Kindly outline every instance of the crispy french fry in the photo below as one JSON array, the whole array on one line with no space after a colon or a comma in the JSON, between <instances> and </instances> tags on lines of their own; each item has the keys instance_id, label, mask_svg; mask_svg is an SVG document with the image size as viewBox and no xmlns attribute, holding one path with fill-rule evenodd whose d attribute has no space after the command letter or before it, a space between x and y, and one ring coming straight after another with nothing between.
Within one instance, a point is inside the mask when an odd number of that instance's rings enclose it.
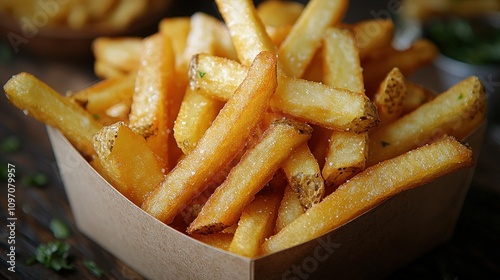
<instances>
[{"instance_id":1,"label":"crispy french fry","mask_svg":"<svg viewBox=\"0 0 500 280\"><path fill-rule=\"evenodd\" d=\"M360 133L339 131L335 131L330 135L328 146L325 163L323 167L322 172L326 185L336 187L365 169L368 150L368 137L367 133Z\"/></svg>"},{"instance_id":2,"label":"crispy french fry","mask_svg":"<svg viewBox=\"0 0 500 280\"><path fill-rule=\"evenodd\" d=\"M367 59L368 58L375 53L377 53L392 46L392 42L394 37L394 30L395 28L393 23L391 20L383 19L376 19L372 20L367 20L361 21L353 25L352 28L355 38L357 46L359 50L359 56L361 60Z\"/></svg>"},{"instance_id":3,"label":"crispy french fry","mask_svg":"<svg viewBox=\"0 0 500 280\"><path fill-rule=\"evenodd\" d=\"M252 1L250 0L216 0L217 7L223 18L230 32L231 36L239 61L244 65L249 65L254 59L256 55L262 51L267 51L275 54L275 48L273 43L266 31L265 27L260 18Z\"/></svg>"},{"instance_id":4,"label":"crispy french fry","mask_svg":"<svg viewBox=\"0 0 500 280\"><path fill-rule=\"evenodd\" d=\"M271 0L262 2L257 6L257 12L263 23L267 26L280 26L293 25L299 17L303 10L305 6L301 3L292 1L283 1Z\"/></svg>"},{"instance_id":5,"label":"crispy french fry","mask_svg":"<svg viewBox=\"0 0 500 280\"><path fill-rule=\"evenodd\" d=\"M264 192L266 193L257 195L253 201L245 207L238 222L238 225L234 234L234 236L228 250L243 256L252 257L256 256L260 247L266 238L267 238L273 234L275 222L282 194L278 192Z\"/></svg>"},{"instance_id":6,"label":"crispy french fry","mask_svg":"<svg viewBox=\"0 0 500 280\"><path fill-rule=\"evenodd\" d=\"M175 100L175 58L169 38L159 33L144 39L143 52L139 69L136 76L135 89L129 117L129 124L132 129L144 137L147 141L151 148L163 162L165 168L169 168L169 145L173 127L174 119L172 100Z\"/></svg>"},{"instance_id":7,"label":"crispy french fry","mask_svg":"<svg viewBox=\"0 0 500 280\"><path fill-rule=\"evenodd\" d=\"M304 143L294 151L294 153L286 160L282 166L282 168L285 173L291 188L297 193L300 202L304 209L308 209L315 204L320 202L324 195L325 191L324 182L318 162L310 150L308 144Z\"/></svg>"},{"instance_id":8,"label":"crispy french fry","mask_svg":"<svg viewBox=\"0 0 500 280\"><path fill-rule=\"evenodd\" d=\"M110 180L116 189L136 205L140 206L150 192L164 179L163 167L152 150L148 146L145 139L131 130L124 122L119 122L103 128L94 136L94 147L99 158L101 165L106 173L102 175Z\"/></svg>"},{"instance_id":9,"label":"crispy french fry","mask_svg":"<svg viewBox=\"0 0 500 280\"><path fill-rule=\"evenodd\" d=\"M101 81L80 91L71 94L67 97L81 106L106 126L107 125L120 121L128 121L128 116L134 91L135 79L135 74L129 74L113 78L109 78Z\"/></svg>"},{"instance_id":10,"label":"crispy french fry","mask_svg":"<svg viewBox=\"0 0 500 280\"><path fill-rule=\"evenodd\" d=\"M274 233L278 233L280 231L298 217L305 212L304 208L300 202L299 197L296 191L292 189L292 188L289 184L285 189L278 211L275 226Z\"/></svg>"},{"instance_id":11,"label":"crispy french fry","mask_svg":"<svg viewBox=\"0 0 500 280\"><path fill-rule=\"evenodd\" d=\"M276 58L272 53L262 52L256 58L249 70L247 76L238 89L228 101L212 124L207 130L193 151L180 160L174 169L168 173L162 184L153 191L142 206L144 210L161 221L168 223L172 221L175 216L181 212L183 208L205 188L205 181L216 174L220 169L226 165L235 157L262 117L267 109L269 100L276 89Z\"/></svg>"},{"instance_id":12,"label":"crispy french fry","mask_svg":"<svg viewBox=\"0 0 500 280\"><path fill-rule=\"evenodd\" d=\"M325 30L323 40L324 40L323 47L323 71L324 75L323 82L328 85L340 88L348 89L355 92L364 93L364 87L362 69L360 63L359 55L355 40L352 32L346 29L336 28L329 27Z\"/></svg>"},{"instance_id":13,"label":"crispy french fry","mask_svg":"<svg viewBox=\"0 0 500 280\"><path fill-rule=\"evenodd\" d=\"M422 145L435 138L445 134L457 137L462 137L466 134L471 133L463 130L465 127L469 128L472 126L467 123L475 123L475 127L484 121L486 108L486 97L484 89L479 79L475 76L471 76L455 85L445 92L439 95L434 99L422 105L410 113L387 125L381 127L373 132L370 136L369 154L367 162L368 167L379 162L396 156ZM456 135L458 131L462 135Z\"/></svg>"},{"instance_id":14,"label":"crispy french fry","mask_svg":"<svg viewBox=\"0 0 500 280\"><path fill-rule=\"evenodd\" d=\"M102 128L102 124L97 121L90 113L86 111L80 106L61 95L44 83L28 73L23 72L12 77L4 86L4 90L9 101L27 114L44 123L60 130L63 135L86 157L91 158L95 155L92 139L95 133Z\"/></svg>"},{"instance_id":15,"label":"crispy french fry","mask_svg":"<svg viewBox=\"0 0 500 280\"><path fill-rule=\"evenodd\" d=\"M109 77L108 70L102 70L105 69L114 69L117 73L121 73L125 74L136 70L139 65L141 49L142 38L138 37L120 37L116 38L106 37L99 37L92 42L92 50L95 57L95 73L100 77Z\"/></svg>"},{"instance_id":16,"label":"crispy french fry","mask_svg":"<svg viewBox=\"0 0 500 280\"><path fill-rule=\"evenodd\" d=\"M369 95L373 94L389 71L395 67L400 69L404 76L408 77L417 69L431 62L438 55L438 48L432 43L425 39L417 40L410 48L403 50L394 50L389 52L382 56L372 60L367 61L362 64L365 84L365 87Z\"/></svg>"},{"instance_id":17,"label":"crispy french fry","mask_svg":"<svg viewBox=\"0 0 500 280\"><path fill-rule=\"evenodd\" d=\"M400 117L403 112L403 107L406 97L406 85L405 78L397 66L389 72L378 88L373 97L374 102L377 107L381 125L384 125L393 121Z\"/></svg>"},{"instance_id":18,"label":"crispy french fry","mask_svg":"<svg viewBox=\"0 0 500 280\"><path fill-rule=\"evenodd\" d=\"M373 166L349 180L335 191L275 235L268 239L261 248L261 254L271 253L288 248L315 238L355 218L360 214L376 206L385 200L401 192L427 183L438 177L459 169L473 165L473 152L467 147L449 136L443 140L417 149Z\"/></svg>"},{"instance_id":19,"label":"crispy french fry","mask_svg":"<svg viewBox=\"0 0 500 280\"><path fill-rule=\"evenodd\" d=\"M189 226L187 232L190 234L195 233L208 234L218 232L236 223L245 207L254 199L254 197L272 177L282 164L292 153L297 147L304 143L310 138L312 131L310 126L289 120L284 119L280 121L275 121L271 125L264 133L255 145L248 149L238 164L231 170L226 179L215 191L204 206L198 216Z\"/></svg>"},{"instance_id":20,"label":"crispy french fry","mask_svg":"<svg viewBox=\"0 0 500 280\"><path fill-rule=\"evenodd\" d=\"M277 88L270 104L272 110L292 117L296 119L323 126L331 129L363 132L377 125L378 119L375 105L365 96L355 92L301 79L290 78L280 74ZM209 96L222 100L227 100L246 74L247 68L232 60L199 54L195 56L189 72L191 85L198 91Z\"/></svg>"},{"instance_id":21,"label":"crispy french fry","mask_svg":"<svg viewBox=\"0 0 500 280\"><path fill-rule=\"evenodd\" d=\"M173 130L176 142L184 154L189 153L194 147L205 131L211 124L222 107L224 103L201 94L195 91L191 87L187 87L180 108L179 113L176 118ZM201 13L195 13L191 18L191 29L187 38L187 42L182 59L181 69L187 69L190 61L193 56L199 53L215 54L218 47L219 37L216 35L221 33L222 29L222 23L207 14Z\"/></svg>"},{"instance_id":22,"label":"crispy french fry","mask_svg":"<svg viewBox=\"0 0 500 280\"><path fill-rule=\"evenodd\" d=\"M359 53L354 36L350 30L330 27L325 31L323 49L324 82L328 85L347 89L364 96L364 87L362 69L360 63ZM325 160L322 171L322 175L325 180L325 185L337 187L338 186L358 173L364 170L367 156L367 132L333 131L329 137Z\"/></svg>"},{"instance_id":23,"label":"crispy french fry","mask_svg":"<svg viewBox=\"0 0 500 280\"><path fill-rule=\"evenodd\" d=\"M223 106L224 102L202 95L188 88L184 96L179 113L176 119L173 130L176 142L184 154L187 154L193 150L197 143L216 117Z\"/></svg>"},{"instance_id":24,"label":"crispy french fry","mask_svg":"<svg viewBox=\"0 0 500 280\"><path fill-rule=\"evenodd\" d=\"M191 235L193 238L211 246L227 251L228 251L231 243L233 239L234 234L230 233L224 233L220 232L222 233L218 233L207 235L203 235L199 234Z\"/></svg>"},{"instance_id":25,"label":"crispy french fry","mask_svg":"<svg viewBox=\"0 0 500 280\"><path fill-rule=\"evenodd\" d=\"M191 17L168 17L161 20L158 26L159 32L160 33L170 38L173 50L176 55L176 62L177 68L181 68L181 66L185 63L183 55L186 48L188 35L191 29ZM178 71L182 74L181 70Z\"/></svg>"},{"instance_id":26,"label":"crispy french fry","mask_svg":"<svg viewBox=\"0 0 500 280\"><path fill-rule=\"evenodd\" d=\"M296 21L289 34L278 50L279 59L279 63L283 65L286 73L292 77L300 78L303 74L320 45L324 30L329 26L335 25L341 21L347 8L348 1L344 0L312 0L305 6L304 10Z\"/></svg>"},{"instance_id":27,"label":"crispy french fry","mask_svg":"<svg viewBox=\"0 0 500 280\"><path fill-rule=\"evenodd\" d=\"M405 99L403 105L403 110L402 114L408 113L414 110L423 104L435 98L436 93L421 85L416 84L410 81L406 80L406 94Z\"/></svg>"}]
</instances>

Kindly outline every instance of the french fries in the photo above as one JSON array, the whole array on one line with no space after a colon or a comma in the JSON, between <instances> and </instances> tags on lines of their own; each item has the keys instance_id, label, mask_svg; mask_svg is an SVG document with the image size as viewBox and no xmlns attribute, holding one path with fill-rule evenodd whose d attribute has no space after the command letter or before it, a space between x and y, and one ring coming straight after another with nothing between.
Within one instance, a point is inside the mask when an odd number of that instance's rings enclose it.
<instances>
[{"instance_id":1,"label":"french fries","mask_svg":"<svg viewBox=\"0 0 500 280\"><path fill-rule=\"evenodd\" d=\"M341 23L348 0L311 0L306 5L282 1L265 1L256 8L250 0L215 0L223 21L203 13L196 13L189 17L169 18L161 21L157 32L147 37L98 38L93 45L96 74L103 80L68 96L62 96L29 74L22 73L13 77L4 87L10 102L48 125L58 128L108 182L133 203L156 219L208 245L246 257L253 258L285 249L318 237L344 224L399 193L473 164L473 152L460 142L485 121L486 97L480 80L473 76L438 95L404 77L435 57L437 50L429 41L422 40L405 50L393 49L394 24L389 20L369 20L352 24ZM102 14L104 5L92 12Z\"/></svg>"},{"instance_id":2,"label":"french fries","mask_svg":"<svg viewBox=\"0 0 500 280\"><path fill-rule=\"evenodd\" d=\"M341 21L347 7L348 1L344 0L313 0L310 1L293 26L289 34L279 48L278 53L279 61L283 66L286 73L292 77L300 78L303 74L321 43L323 32L328 26L334 25Z\"/></svg>"},{"instance_id":3,"label":"french fries","mask_svg":"<svg viewBox=\"0 0 500 280\"><path fill-rule=\"evenodd\" d=\"M218 232L236 223L246 205L250 203L254 197L271 178L281 165L292 153L296 148L307 141L311 137L312 129L307 125L305 125L285 119L285 120L273 122L253 147L245 153L239 163L231 170L226 179L215 191L204 206L196 219L190 225L187 230L188 233L199 233L206 234ZM223 211L223 209L232 209L232 211Z\"/></svg>"},{"instance_id":4,"label":"french fries","mask_svg":"<svg viewBox=\"0 0 500 280\"><path fill-rule=\"evenodd\" d=\"M169 168L169 150L173 148L169 146L174 120L177 110L175 84L175 58L169 38L159 33L144 39L143 45L143 55L136 75L135 84L135 89L129 117L129 126L146 139L151 148L163 162L165 168Z\"/></svg>"},{"instance_id":5,"label":"french fries","mask_svg":"<svg viewBox=\"0 0 500 280\"><path fill-rule=\"evenodd\" d=\"M124 122L119 122L105 127L95 134L94 139L94 146L101 165L106 170L105 177L111 181L115 188L127 197L136 205L140 206L149 194L164 178L163 167L153 151L148 146L145 139L141 135L134 133Z\"/></svg>"},{"instance_id":6,"label":"french fries","mask_svg":"<svg viewBox=\"0 0 500 280\"><path fill-rule=\"evenodd\" d=\"M4 88L7 97L11 103L29 115L49 125L59 129L63 134L82 154L90 159L96 155L93 146L93 136L104 126L96 120L91 114L75 103L65 98L47 85L30 74L26 73L21 73L11 78L5 85Z\"/></svg>"},{"instance_id":7,"label":"french fries","mask_svg":"<svg viewBox=\"0 0 500 280\"><path fill-rule=\"evenodd\" d=\"M144 210L161 221L168 223L172 221L193 198L203 191L204 182L232 160L236 155L257 124L267 108L270 99L276 88L276 57L267 52L262 52L256 58L249 70L247 76L238 89L228 101L212 124L199 141L194 150L180 160L172 171L168 173L161 185L152 192L142 206Z\"/></svg>"},{"instance_id":8,"label":"french fries","mask_svg":"<svg viewBox=\"0 0 500 280\"><path fill-rule=\"evenodd\" d=\"M394 121L403 113L406 96L406 85L405 78L398 68L393 68L387 75L380 85L378 90L375 93L373 99L378 109L378 113L381 125Z\"/></svg>"},{"instance_id":9,"label":"french fries","mask_svg":"<svg viewBox=\"0 0 500 280\"><path fill-rule=\"evenodd\" d=\"M451 88L447 91L439 95L434 99L422 105L417 109L393 122L374 131L370 136L369 154L367 164L369 166L401 154L424 144L436 137L439 137L446 134L454 136L460 139L472 132L468 129L464 131L463 129L472 127L467 123L474 123L473 127L476 127L485 120L486 97L484 89L480 81L477 77L471 76Z\"/></svg>"},{"instance_id":10,"label":"french fries","mask_svg":"<svg viewBox=\"0 0 500 280\"><path fill-rule=\"evenodd\" d=\"M327 197L320 203L313 207L275 235L269 238L261 247L261 253L266 254L285 249L312 239L338 227L387 199L403 191L425 183L450 172L473 164L473 155L471 150L451 137L447 137L441 141L424 146L395 158L382 162L372 167L352 178Z\"/></svg>"},{"instance_id":11,"label":"french fries","mask_svg":"<svg viewBox=\"0 0 500 280\"><path fill-rule=\"evenodd\" d=\"M288 77L284 75L279 75L278 87L271 101L270 106L272 110L296 119L323 126L331 129L361 132L366 131L378 124L377 110L373 102L366 97L350 90L328 86L324 84ZM189 72L191 85L198 91L221 100L227 100L246 73L245 68L234 61L203 55L196 55ZM216 69L226 74L217 73Z\"/></svg>"}]
</instances>

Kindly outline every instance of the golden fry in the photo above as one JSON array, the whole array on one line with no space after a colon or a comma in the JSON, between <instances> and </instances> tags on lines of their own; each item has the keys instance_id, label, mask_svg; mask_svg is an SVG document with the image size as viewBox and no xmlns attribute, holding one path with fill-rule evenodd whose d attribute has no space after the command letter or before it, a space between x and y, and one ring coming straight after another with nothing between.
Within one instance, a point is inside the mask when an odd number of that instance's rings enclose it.
<instances>
[{"instance_id":1,"label":"golden fry","mask_svg":"<svg viewBox=\"0 0 500 280\"><path fill-rule=\"evenodd\" d=\"M437 137L440 137L445 134L461 138L470 132L463 131L464 127L470 128L471 126L467 123L476 123L471 127L476 127L484 121L486 108L486 97L484 89L480 81L477 77L472 76L455 85L445 92L439 95L434 99L422 105L410 113L387 125L381 127L370 134L369 156L367 162L368 166L372 165L384 160L394 157L424 144ZM456 135L458 131L462 135Z\"/></svg>"},{"instance_id":2,"label":"golden fry","mask_svg":"<svg viewBox=\"0 0 500 280\"><path fill-rule=\"evenodd\" d=\"M347 8L348 1L344 0L313 0L308 2L303 11L295 23L286 39L280 46L278 51L279 59L279 63L282 65L285 72L292 77L301 78L316 51L320 46L324 30L329 26L335 25L341 21Z\"/></svg>"},{"instance_id":3,"label":"golden fry","mask_svg":"<svg viewBox=\"0 0 500 280\"><path fill-rule=\"evenodd\" d=\"M190 225L187 231L189 234L196 233L208 234L220 231L236 223L245 207L254 199L254 197L272 177L282 164L292 153L296 148L307 141L311 137L312 129L307 125L285 119L280 121L274 121L271 125L264 133L255 145L248 149L240 161L229 173L227 178L215 191L205 204L197 218Z\"/></svg>"},{"instance_id":4,"label":"golden fry","mask_svg":"<svg viewBox=\"0 0 500 280\"><path fill-rule=\"evenodd\" d=\"M277 83L276 74L276 58L272 53L262 52L256 58L249 70L247 76L238 89L228 101L212 124L207 130L193 151L180 160L173 170L167 174L166 178L160 186L154 190L142 206L144 210L161 221L168 223L172 221L176 215L180 213L184 207L206 187L205 182L231 161L238 153L253 130L257 125L267 109L269 100L275 91Z\"/></svg>"},{"instance_id":5,"label":"golden fry","mask_svg":"<svg viewBox=\"0 0 500 280\"><path fill-rule=\"evenodd\" d=\"M355 218L364 212L378 205L385 200L401 192L424 184L436 178L473 164L473 153L468 147L450 137L438 142L424 146L395 158L382 162L367 169L351 179L325 198L322 202L313 207L275 235L268 239L261 248L261 253L265 254L282 250L318 237L334 229Z\"/></svg>"},{"instance_id":6,"label":"golden fry","mask_svg":"<svg viewBox=\"0 0 500 280\"><path fill-rule=\"evenodd\" d=\"M403 112L403 108L406 97L406 91L407 93L405 78L399 69L400 68L393 68L382 82L372 98L377 107L381 125L384 125L393 121L400 117Z\"/></svg>"},{"instance_id":7,"label":"golden fry","mask_svg":"<svg viewBox=\"0 0 500 280\"><path fill-rule=\"evenodd\" d=\"M7 97L11 103L29 115L42 122L48 125L57 128L85 157L92 158L95 154L92 137L104 126L96 120L90 113L86 111L80 106L61 95L44 83L28 73L21 73L14 76L3 86Z\"/></svg>"},{"instance_id":8,"label":"golden fry","mask_svg":"<svg viewBox=\"0 0 500 280\"><path fill-rule=\"evenodd\" d=\"M116 189L136 205L140 206L147 196L164 178L163 168L155 154L148 146L145 139L131 130L128 126L121 122L102 128L94 137L94 146L102 167L105 172L103 176L110 180Z\"/></svg>"}]
</instances>

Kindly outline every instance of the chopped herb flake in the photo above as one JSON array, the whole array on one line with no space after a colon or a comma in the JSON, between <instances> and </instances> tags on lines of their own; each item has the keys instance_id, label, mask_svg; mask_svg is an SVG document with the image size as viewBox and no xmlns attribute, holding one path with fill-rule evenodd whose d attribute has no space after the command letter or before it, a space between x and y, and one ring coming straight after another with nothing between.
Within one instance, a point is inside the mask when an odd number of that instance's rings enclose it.
<instances>
[{"instance_id":1,"label":"chopped herb flake","mask_svg":"<svg viewBox=\"0 0 500 280\"><path fill-rule=\"evenodd\" d=\"M461 93L458 98L460 101L463 97L463 94Z\"/></svg>"},{"instance_id":2,"label":"chopped herb flake","mask_svg":"<svg viewBox=\"0 0 500 280\"><path fill-rule=\"evenodd\" d=\"M197 71L200 78L203 78L204 77L206 73L198 70L199 71Z\"/></svg>"},{"instance_id":3,"label":"chopped herb flake","mask_svg":"<svg viewBox=\"0 0 500 280\"><path fill-rule=\"evenodd\" d=\"M23 177L22 179L22 183L26 186L37 187L41 187L45 186L48 182L48 176L42 173L37 173L32 175Z\"/></svg>"},{"instance_id":4,"label":"chopped herb flake","mask_svg":"<svg viewBox=\"0 0 500 280\"><path fill-rule=\"evenodd\" d=\"M50 228L52 231L54 236L59 239L64 239L70 236L71 234L70 230L67 224L60 220L60 219L55 218L51 220L50 224Z\"/></svg>"},{"instance_id":5,"label":"chopped herb flake","mask_svg":"<svg viewBox=\"0 0 500 280\"><path fill-rule=\"evenodd\" d=\"M16 151L20 148L21 144L20 140L18 137L14 136L9 136L1 141L0 144L0 151L6 153L11 153Z\"/></svg>"},{"instance_id":6,"label":"chopped herb flake","mask_svg":"<svg viewBox=\"0 0 500 280\"><path fill-rule=\"evenodd\" d=\"M385 147L390 145L390 143L383 141L381 141L382 148L383 147Z\"/></svg>"},{"instance_id":7,"label":"chopped herb flake","mask_svg":"<svg viewBox=\"0 0 500 280\"><path fill-rule=\"evenodd\" d=\"M99 114L94 113L93 115L92 115L95 120L99 120L100 118Z\"/></svg>"},{"instance_id":8,"label":"chopped herb flake","mask_svg":"<svg viewBox=\"0 0 500 280\"><path fill-rule=\"evenodd\" d=\"M69 251L70 247L69 244L59 241L54 241L52 242L44 243L38 246L35 251L35 257L27 261L27 264L33 264L37 262L43 265L48 268L58 271L65 269L69 270L74 268L74 264L69 258Z\"/></svg>"},{"instance_id":9,"label":"chopped herb flake","mask_svg":"<svg viewBox=\"0 0 500 280\"><path fill-rule=\"evenodd\" d=\"M90 270L91 273L100 278L101 277L104 275L104 270L98 266L97 265L94 261L90 260L84 260L84 262L83 263L86 268Z\"/></svg>"}]
</instances>

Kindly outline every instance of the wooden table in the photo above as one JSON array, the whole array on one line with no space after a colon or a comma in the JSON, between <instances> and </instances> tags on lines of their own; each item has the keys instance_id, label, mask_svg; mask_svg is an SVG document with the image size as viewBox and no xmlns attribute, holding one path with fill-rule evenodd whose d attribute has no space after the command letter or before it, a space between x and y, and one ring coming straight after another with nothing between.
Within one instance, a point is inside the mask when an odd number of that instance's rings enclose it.
<instances>
[{"instance_id":1,"label":"wooden table","mask_svg":"<svg viewBox=\"0 0 500 280\"><path fill-rule=\"evenodd\" d=\"M90 279L96 278L84 265L84 261L91 260L104 270L106 279L141 279L141 276L78 231L75 225L47 136L44 125L26 116L20 111L9 104L4 96L0 96L0 142L12 135L19 140L20 147L14 151L1 154L0 165L11 164L15 166L16 183L14 216L16 220L15 238L16 244L16 273L7 272L9 247L7 242L10 231L6 226L8 220L7 181L3 176L0 206L0 239L1 249L0 277L16 279ZM394 274L390 279L500 279L500 122L489 122L475 174L453 237L447 242ZM0 44L0 54L7 54L0 57L0 82L2 86L10 76L21 71L31 72L61 92L83 88L96 80L92 72L92 63L86 63L75 65L27 55L9 53L9 46ZM39 244L55 240L49 227L50 221L55 218L60 219L71 228L71 236L64 240L71 246L70 255L75 264L75 269L61 273L46 268L39 264L27 265L26 261L34 256L35 249ZM22 179L39 173L47 175L48 183L41 187L25 186ZM206 5L198 4L203 7L179 7L177 14L190 14L194 10L208 9Z\"/></svg>"}]
</instances>

